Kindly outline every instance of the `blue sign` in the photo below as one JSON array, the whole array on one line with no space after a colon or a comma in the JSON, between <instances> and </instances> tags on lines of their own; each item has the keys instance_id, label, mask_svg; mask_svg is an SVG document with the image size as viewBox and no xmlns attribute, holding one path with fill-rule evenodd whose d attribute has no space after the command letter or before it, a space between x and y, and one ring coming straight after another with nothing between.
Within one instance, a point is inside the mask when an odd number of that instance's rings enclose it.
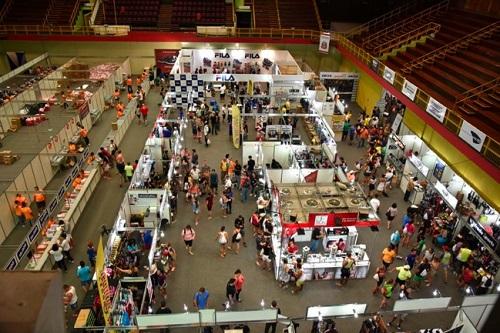
<instances>
[{"instance_id":1,"label":"blue sign","mask_svg":"<svg viewBox=\"0 0 500 333\"><path fill-rule=\"evenodd\" d=\"M25 239L18 249L16 253L16 258L17 256L18 261L22 260L22 259L26 253L29 247L29 245L27 241Z\"/></svg>"},{"instance_id":2,"label":"blue sign","mask_svg":"<svg viewBox=\"0 0 500 333\"><path fill-rule=\"evenodd\" d=\"M11 270L11 271L15 269L17 265L17 261L16 258L11 258L11 259L7 265L5 266L5 270Z\"/></svg>"},{"instance_id":3,"label":"blue sign","mask_svg":"<svg viewBox=\"0 0 500 333\"><path fill-rule=\"evenodd\" d=\"M40 231L40 227L39 227L38 223L33 226L33 227L30 231L28 235L28 238L30 245L38 235L39 231Z\"/></svg>"},{"instance_id":4,"label":"blue sign","mask_svg":"<svg viewBox=\"0 0 500 333\"><path fill-rule=\"evenodd\" d=\"M57 207L58 202L58 198L57 197L53 199L49 205L48 212L49 210L49 214L53 213L54 211Z\"/></svg>"},{"instance_id":5,"label":"blue sign","mask_svg":"<svg viewBox=\"0 0 500 333\"><path fill-rule=\"evenodd\" d=\"M48 221L49 213L47 209L46 209L39 215L38 220L40 227L44 227L42 226Z\"/></svg>"}]
</instances>

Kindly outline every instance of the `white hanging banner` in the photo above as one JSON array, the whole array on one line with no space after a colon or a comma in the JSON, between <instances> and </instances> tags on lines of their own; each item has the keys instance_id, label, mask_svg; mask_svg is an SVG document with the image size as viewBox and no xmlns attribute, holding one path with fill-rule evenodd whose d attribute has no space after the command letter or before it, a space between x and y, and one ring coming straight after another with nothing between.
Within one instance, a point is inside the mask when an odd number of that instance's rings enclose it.
<instances>
[{"instance_id":1,"label":"white hanging banner","mask_svg":"<svg viewBox=\"0 0 500 333\"><path fill-rule=\"evenodd\" d=\"M383 75L384 79L392 84L394 83L395 75L395 71L394 71L386 66L385 66Z\"/></svg>"},{"instance_id":2,"label":"white hanging banner","mask_svg":"<svg viewBox=\"0 0 500 333\"><path fill-rule=\"evenodd\" d=\"M486 137L486 134L479 130L468 122L464 120L459 133L459 137L461 138L471 146L478 151L481 151L483 145Z\"/></svg>"},{"instance_id":3,"label":"white hanging banner","mask_svg":"<svg viewBox=\"0 0 500 333\"><path fill-rule=\"evenodd\" d=\"M330 37L330 33L323 33L320 35L319 46L319 51L324 53L328 53L329 51Z\"/></svg>"},{"instance_id":4,"label":"white hanging banner","mask_svg":"<svg viewBox=\"0 0 500 333\"><path fill-rule=\"evenodd\" d=\"M405 81L402 89L402 93L413 101L414 101L416 94L417 90L417 86L416 86L405 79Z\"/></svg>"},{"instance_id":5,"label":"white hanging banner","mask_svg":"<svg viewBox=\"0 0 500 333\"><path fill-rule=\"evenodd\" d=\"M426 110L427 114L428 113L438 120L442 123L443 123L446 112L446 107L431 97L430 97Z\"/></svg>"}]
</instances>

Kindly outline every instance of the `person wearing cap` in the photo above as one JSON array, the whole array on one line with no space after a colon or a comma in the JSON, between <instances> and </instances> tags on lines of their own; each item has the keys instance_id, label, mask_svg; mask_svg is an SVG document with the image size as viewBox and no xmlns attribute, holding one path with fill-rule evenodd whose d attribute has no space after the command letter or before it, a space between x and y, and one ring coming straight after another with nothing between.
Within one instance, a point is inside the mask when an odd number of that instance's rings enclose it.
<instances>
[{"instance_id":1,"label":"person wearing cap","mask_svg":"<svg viewBox=\"0 0 500 333\"><path fill-rule=\"evenodd\" d=\"M407 283L410 279L412 275L410 265L406 264L407 265L401 266L396 267L390 272L398 270L398 274L395 282L399 285L406 285Z\"/></svg>"}]
</instances>

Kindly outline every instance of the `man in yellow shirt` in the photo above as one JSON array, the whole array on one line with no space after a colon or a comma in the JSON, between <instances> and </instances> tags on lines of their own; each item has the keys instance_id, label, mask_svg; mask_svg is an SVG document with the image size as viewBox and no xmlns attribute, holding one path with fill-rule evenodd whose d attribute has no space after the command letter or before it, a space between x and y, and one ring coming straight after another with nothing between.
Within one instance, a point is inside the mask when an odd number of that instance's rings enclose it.
<instances>
[{"instance_id":1,"label":"man in yellow shirt","mask_svg":"<svg viewBox=\"0 0 500 333\"><path fill-rule=\"evenodd\" d=\"M381 258L382 258L382 262L386 269L391 265L394 260L395 256L396 258L396 253L395 248L393 244L390 244L388 247L383 250Z\"/></svg>"},{"instance_id":2,"label":"man in yellow shirt","mask_svg":"<svg viewBox=\"0 0 500 333\"><path fill-rule=\"evenodd\" d=\"M398 272L397 278L396 279L396 283L400 285L406 285L407 281L409 281L412 275L411 271L410 270L410 266L408 265L403 265L405 266L400 266L391 271L393 271L397 270Z\"/></svg>"}]
</instances>

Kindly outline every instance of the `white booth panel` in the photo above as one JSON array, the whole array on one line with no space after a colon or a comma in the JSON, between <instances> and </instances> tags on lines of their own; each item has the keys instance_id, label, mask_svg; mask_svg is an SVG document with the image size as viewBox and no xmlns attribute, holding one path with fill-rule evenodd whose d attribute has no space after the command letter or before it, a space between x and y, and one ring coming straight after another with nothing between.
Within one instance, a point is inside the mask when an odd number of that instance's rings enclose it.
<instances>
[{"instance_id":1,"label":"white booth panel","mask_svg":"<svg viewBox=\"0 0 500 333\"><path fill-rule=\"evenodd\" d=\"M306 318L310 320L311 319L317 319L320 315L323 317L350 316L352 316L356 313L357 314L364 314L366 310L366 304L341 304L343 305L329 306L315 306L307 308Z\"/></svg>"},{"instance_id":2,"label":"white booth panel","mask_svg":"<svg viewBox=\"0 0 500 333\"><path fill-rule=\"evenodd\" d=\"M32 189L27 189L24 179L23 175L22 173L18 175L15 180L14 183L16 187L16 191L25 191L30 190Z\"/></svg>"},{"instance_id":3,"label":"white booth panel","mask_svg":"<svg viewBox=\"0 0 500 333\"><path fill-rule=\"evenodd\" d=\"M463 333L476 333L478 332L474 326L471 321L467 316L462 310L459 310L452 326L452 328L455 328L460 326L463 325L463 326L460 332Z\"/></svg>"},{"instance_id":4,"label":"white booth panel","mask_svg":"<svg viewBox=\"0 0 500 333\"><path fill-rule=\"evenodd\" d=\"M395 300L393 311L418 311L421 309L438 309L447 308L451 300L451 297L437 297L433 298L423 298L419 299L399 300Z\"/></svg>"},{"instance_id":5,"label":"white booth panel","mask_svg":"<svg viewBox=\"0 0 500 333\"><path fill-rule=\"evenodd\" d=\"M335 175L334 169L319 169L318 171L317 182L320 183L332 183L334 178L334 173Z\"/></svg>"},{"instance_id":6,"label":"white booth panel","mask_svg":"<svg viewBox=\"0 0 500 333\"><path fill-rule=\"evenodd\" d=\"M37 156L32 160L31 165L35 178L36 183L38 187L42 189L47 185L48 181L45 177L45 174L43 169L42 171L42 166L39 155Z\"/></svg>"},{"instance_id":7,"label":"white booth panel","mask_svg":"<svg viewBox=\"0 0 500 333\"><path fill-rule=\"evenodd\" d=\"M281 183L282 181L282 170L279 170L267 169L267 173L271 181L275 183Z\"/></svg>"},{"instance_id":8,"label":"white booth panel","mask_svg":"<svg viewBox=\"0 0 500 333\"><path fill-rule=\"evenodd\" d=\"M0 239L6 237L15 226L16 222L14 219L14 216L11 210L11 202L6 194L0 195L0 214L1 232ZM15 197L15 194L12 195Z\"/></svg>"},{"instance_id":9,"label":"white booth panel","mask_svg":"<svg viewBox=\"0 0 500 333\"><path fill-rule=\"evenodd\" d=\"M24 177L26 187L28 191L33 191L35 186L37 185L34 175L34 171L32 170L31 163L24 168L24 169L22 173Z\"/></svg>"},{"instance_id":10,"label":"white booth panel","mask_svg":"<svg viewBox=\"0 0 500 333\"><path fill-rule=\"evenodd\" d=\"M282 170L282 183L299 183L300 181L300 169L284 169L286 170Z\"/></svg>"},{"instance_id":11,"label":"white booth panel","mask_svg":"<svg viewBox=\"0 0 500 333\"><path fill-rule=\"evenodd\" d=\"M290 166L289 160L290 158L291 150L291 146L287 145L276 145L274 151L274 159L280 163L283 168L289 168Z\"/></svg>"},{"instance_id":12,"label":"white booth panel","mask_svg":"<svg viewBox=\"0 0 500 333\"><path fill-rule=\"evenodd\" d=\"M307 169L304 168L300 169L300 182L306 182L305 177L317 171L317 169Z\"/></svg>"}]
</instances>

